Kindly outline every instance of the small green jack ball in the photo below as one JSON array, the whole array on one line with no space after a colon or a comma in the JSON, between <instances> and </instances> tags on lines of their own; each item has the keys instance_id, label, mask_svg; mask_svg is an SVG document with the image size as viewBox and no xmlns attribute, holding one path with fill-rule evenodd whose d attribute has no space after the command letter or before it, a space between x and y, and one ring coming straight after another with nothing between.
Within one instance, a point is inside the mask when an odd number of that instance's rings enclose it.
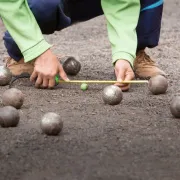
<instances>
[{"instance_id":1,"label":"small green jack ball","mask_svg":"<svg viewBox=\"0 0 180 180\"><path fill-rule=\"evenodd\" d=\"M81 89L82 91L86 91L88 88L88 84L84 83L81 84Z\"/></svg>"}]
</instances>

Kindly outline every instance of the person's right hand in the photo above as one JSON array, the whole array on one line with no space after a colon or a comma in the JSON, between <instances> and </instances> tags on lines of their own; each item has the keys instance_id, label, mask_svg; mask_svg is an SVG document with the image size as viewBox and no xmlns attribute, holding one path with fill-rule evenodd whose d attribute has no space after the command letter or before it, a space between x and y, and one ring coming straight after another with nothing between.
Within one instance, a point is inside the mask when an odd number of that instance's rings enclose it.
<instances>
[{"instance_id":1,"label":"person's right hand","mask_svg":"<svg viewBox=\"0 0 180 180\"><path fill-rule=\"evenodd\" d=\"M115 72L117 79L117 81L121 82L124 81L128 81L133 80L135 76L130 64L127 60L126 60L121 59L117 61L115 65ZM130 84L124 83L116 83L115 85L119 86L120 87L122 91L128 91L130 87Z\"/></svg>"},{"instance_id":2,"label":"person's right hand","mask_svg":"<svg viewBox=\"0 0 180 180\"><path fill-rule=\"evenodd\" d=\"M40 88L38 87L49 88L53 88L55 85L55 76L58 75L64 80L67 81L69 80L65 72L64 71L62 66L55 55L52 53L50 49L49 49L37 58L35 59L34 70L30 78L30 81L35 82L35 87Z\"/></svg>"}]
</instances>

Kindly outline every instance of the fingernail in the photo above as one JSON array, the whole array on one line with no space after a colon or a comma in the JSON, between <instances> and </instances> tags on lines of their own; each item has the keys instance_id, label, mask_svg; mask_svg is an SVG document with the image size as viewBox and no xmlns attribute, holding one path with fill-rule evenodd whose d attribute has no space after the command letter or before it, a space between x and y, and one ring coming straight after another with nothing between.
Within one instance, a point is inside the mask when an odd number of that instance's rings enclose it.
<instances>
[{"instance_id":1,"label":"fingernail","mask_svg":"<svg viewBox=\"0 0 180 180\"><path fill-rule=\"evenodd\" d=\"M70 81L67 77L65 80L66 81Z\"/></svg>"}]
</instances>

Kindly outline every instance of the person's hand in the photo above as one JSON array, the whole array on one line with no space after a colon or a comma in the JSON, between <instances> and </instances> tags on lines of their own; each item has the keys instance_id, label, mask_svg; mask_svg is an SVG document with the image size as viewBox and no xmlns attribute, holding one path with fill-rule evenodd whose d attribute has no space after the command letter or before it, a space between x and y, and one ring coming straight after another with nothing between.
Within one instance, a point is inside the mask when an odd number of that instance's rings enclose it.
<instances>
[{"instance_id":1,"label":"person's hand","mask_svg":"<svg viewBox=\"0 0 180 180\"><path fill-rule=\"evenodd\" d=\"M53 88L55 85L55 76L58 75L64 80L67 81L69 80L65 72L64 71L62 66L55 55L52 53L50 49L49 49L37 58L35 60L34 66L34 70L30 78L30 81L34 82L35 80L35 87L40 88Z\"/></svg>"},{"instance_id":2,"label":"person's hand","mask_svg":"<svg viewBox=\"0 0 180 180\"><path fill-rule=\"evenodd\" d=\"M118 81L126 81L133 80L135 76L134 77L134 73L129 62L126 60L118 60L115 65L115 72L117 80ZM122 91L128 91L130 87L130 84L122 83L116 83L115 85L119 86L120 87Z\"/></svg>"}]
</instances>

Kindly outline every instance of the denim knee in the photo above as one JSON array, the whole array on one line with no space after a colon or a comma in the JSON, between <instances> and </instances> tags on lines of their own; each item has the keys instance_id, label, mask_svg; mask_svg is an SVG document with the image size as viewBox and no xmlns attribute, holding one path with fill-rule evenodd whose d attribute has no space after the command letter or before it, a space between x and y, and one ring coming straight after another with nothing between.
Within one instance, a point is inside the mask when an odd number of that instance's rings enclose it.
<instances>
[{"instance_id":1,"label":"denim knee","mask_svg":"<svg viewBox=\"0 0 180 180\"><path fill-rule=\"evenodd\" d=\"M15 61L19 61L23 56L19 48L11 36L8 31L6 31L3 38L4 42L4 44L10 57L14 59Z\"/></svg>"},{"instance_id":2,"label":"denim knee","mask_svg":"<svg viewBox=\"0 0 180 180\"><path fill-rule=\"evenodd\" d=\"M161 26L162 15L163 7L163 1L161 0L141 0L141 11L137 28L138 44L138 50L141 49L143 49L147 47L152 48L157 46L159 42Z\"/></svg>"},{"instance_id":3,"label":"denim knee","mask_svg":"<svg viewBox=\"0 0 180 180\"><path fill-rule=\"evenodd\" d=\"M63 0L28 0L28 3L31 10L34 15L39 26L43 34L51 34L58 30L60 30L70 25L71 22L69 17L66 16L63 11L61 5L61 1Z\"/></svg>"}]
</instances>

